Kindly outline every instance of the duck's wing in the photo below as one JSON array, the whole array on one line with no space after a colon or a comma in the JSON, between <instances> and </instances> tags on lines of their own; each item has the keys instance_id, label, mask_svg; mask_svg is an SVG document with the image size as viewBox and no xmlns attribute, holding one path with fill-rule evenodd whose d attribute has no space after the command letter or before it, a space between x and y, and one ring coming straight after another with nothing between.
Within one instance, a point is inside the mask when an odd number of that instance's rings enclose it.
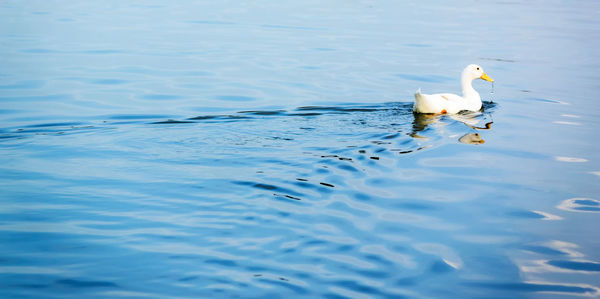
<instances>
[{"instance_id":1,"label":"duck's wing","mask_svg":"<svg viewBox=\"0 0 600 299\"><path fill-rule=\"evenodd\" d=\"M454 94L445 93L437 94L422 94L419 89L415 95L415 100L414 111L422 113L458 113L461 109L461 105L464 101L462 97Z\"/></svg>"},{"instance_id":2,"label":"duck's wing","mask_svg":"<svg viewBox=\"0 0 600 299\"><path fill-rule=\"evenodd\" d=\"M448 103L458 104L464 102L464 98L460 96L455 94L445 93L441 93L439 94L435 94L431 96L437 96L444 100L450 102Z\"/></svg>"}]
</instances>

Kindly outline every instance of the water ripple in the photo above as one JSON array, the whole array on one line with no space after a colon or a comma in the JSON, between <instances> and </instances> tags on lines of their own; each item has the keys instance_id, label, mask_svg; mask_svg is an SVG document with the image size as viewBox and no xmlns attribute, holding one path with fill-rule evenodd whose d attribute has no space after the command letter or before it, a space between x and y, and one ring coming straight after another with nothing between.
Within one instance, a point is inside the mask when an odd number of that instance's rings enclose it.
<instances>
[{"instance_id":1,"label":"water ripple","mask_svg":"<svg viewBox=\"0 0 600 299\"><path fill-rule=\"evenodd\" d=\"M440 146L460 144L457 137L472 131L472 123L485 122L494 105L486 106L489 111L466 116L468 124L450 117L434 116L422 119L412 114L410 103L309 106L287 109L244 110L234 113L185 116L150 114L120 114L91 117L84 121L41 122L3 128L0 137L17 136L25 139L4 138L1 145L15 148L32 141L44 145L43 152L26 152L30 162L23 165L8 163L2 167L3 178L10 179L26 178L51 186L60 180L60 189L50 193L39 190L12 190L27 197L27 205L6 205L0 211L4 215L12 215L0 227L4 236L31 236L15 244L37 254L18 265L5 265L5 270L30 275L32 271L48 273L47 279L38 283L40 288L88 289L92 294L161 294L158 290L134 286L117 275L110 280L79 277L65 266L39 266L48 261L36 246L55 236L57 247L94 245L92 251L68 251L76 266L103 248L115 253L115 261L129 265L157 259L177 270L177 275L166 274L159 286L183 292L199 288L206 294L233 294L241 292L275 296L402 297L411 293L405 288L423 289L423 277L430 275L455 276L472 262L456 253L470 246L486 247L488 243L472 241L480 236L466 233L465 223L443 215L451 210L460 215L450 204L463 204L453 199L440 199L443 189L425 196L419 195L419 186L438 176L436 168L466 166L449 159L422 157L413 163L402 159L406 156ZM464 233L452 243L459 248L446 245L448 232ZM137 273L144 281L149 273Z\"/></svg>"},{"instance_id":2,"label":"water ripple","mask_svg":"<svg viewBox=\"0 0 600 299\"><path fill-rule=\"evenodd\" d=\"M596 196L599 165L594 145L599 116L593 98L598 92L598 5L594 2L469 1L467 6L445 1L404 3L397 1L294 2L172 1L133 3L126 1L46 2L0 1L0 298L135 298L491 298L599 296L597 222L600 204ZM445 115L412 114L412 93L421 85L432 92L457 92L460 66L478 62L496 79L496 90L480 80L473 83L482 97L499 103L485 102L482 111Z\"/></svg>"},{"instance_id":3,"label":"water ripple","mask_svg":"<svg viewBox=\"0 0 600 299\"><path fill-rule=\"evenodd\" d=\"M504 292L515 291L527 293L530 292L542 292L559 293L575 295L590 295L594 296L599 293L599 289L595 287L587 285L552 284L536 283L513 283L491 282L473 282L467 284L470 285Z\"/></svg>"}]
</instances>

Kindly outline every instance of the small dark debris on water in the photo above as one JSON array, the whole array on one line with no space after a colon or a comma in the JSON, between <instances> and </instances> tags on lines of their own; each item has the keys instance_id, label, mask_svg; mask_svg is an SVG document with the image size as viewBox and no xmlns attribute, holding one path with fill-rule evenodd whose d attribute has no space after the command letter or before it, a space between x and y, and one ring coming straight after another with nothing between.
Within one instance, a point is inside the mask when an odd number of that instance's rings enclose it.
<instances>
[{"instance_id":1,"label":"small dark debris on water","mask_svg":"<svg viewBox=\"0 0 600 299\"><path fill-rule=\"evenodd\" d=\"M263 275L261 274L255 274L252 276L256 277L260 277Z\"/></svg>"},{"instance_id":2,"label":"small dark debris on water","mask_svg":"<svg viewBox=\"0 0 600 299\"><path fill-rule=\"evenodd\" d=\"M309 181L307 179L299 178L298 178L296 180L305 182Z\"/></svg>"},{"instance_id":3,"label":"small dark debris on water","mask_svg":"<svg viewBox=\"0 0 600 299\"><path fill-rule=\"evenodd\" d=\"M292 196L288 195L284 195L284 197L291 199L300 201L302 199Z\"/></svg>"},{"instance_id":4,"label":"small dark debris on water","mask_svg":"<svg viewBox=\"0 0 600 299\"><path fill-rule=\"evenodd\" d=\"M321 158L334 158L339 157L338 155L322 155Z\"/></svg>"},{"instance_id":5,"label":"small dark debris on water","mask_svg":"<svg viewBox=\"0 0 600 299\"><path fill-rule=\"evenodd\" d=\"M352 158L339 157L338 159L344 161L352 161Z\"/></svg>"},{"instance_id":6,"label":"small dark debris on water","mask_svg":"<svg viewBox=\"0 0 600 299\"><path fill-rule=\"evenodd\" d=\"M279 189L275 186L266 184L257 183L253 185L253 187L268 190L274 190Z\"/></svg>"},{"instance_id":7,"label":"small dark debris on water","mask_svg":"<svg viewBox=\"0 0 600 299\"><path fill-rule=\"evenodd\" d=\"M273 196L279 197L283 197L294 200L299 201L303 200L300 198L285 194L283 194L273 193Z\"/></svg>"},{"instance_id":8,"label":"small dark debris on water","mask_svg":"<svg viewBox=\"0 0 600 299\"><path fill-rule=\"evenodd\" d=\"M328 183L320 182L320 184L328 187L332 187L332 188L336 186L333 185Z\"/></svg>"},{"instance_id":9,"label":"small dark debris on water","mask_svg":"<svg viewBox=\"0 0 600 299\"><path fill-rule=\"evenodd\" d=\"M365 154L367 152L364 150L359 150L358 152L362 154Z\"/></svg>"},{"instance_id":10,"label":"small dark debris on water","mask_svg":"<svg viewBox=\"0 0 600 299\"><path fill-rule=\"evenodd\" d=\"M381 159L380 158L376 156L371 156L370 159L377 160Z\"/></svg>"},{"instance_id":11,"label":"small dark debris on water","mask_svg":"<svg viewBox=\"0 0 600 299\"><path fill-rule=\"evenodd\" d=\"M396 150L392 149L391 151L396 151L400 154L407 154L413 152L412 150Z\"/></svg>"},{"instance_id":12,"label":"small dark debris on water","mask_svg":"<svg viewBox=\"0 0 600 299\"><path fill-rule=\"evenodd\" d=\"M286 281L290 281L288 279L281 277L279 277L279 280Z\"/></svg>"}]
</instances>

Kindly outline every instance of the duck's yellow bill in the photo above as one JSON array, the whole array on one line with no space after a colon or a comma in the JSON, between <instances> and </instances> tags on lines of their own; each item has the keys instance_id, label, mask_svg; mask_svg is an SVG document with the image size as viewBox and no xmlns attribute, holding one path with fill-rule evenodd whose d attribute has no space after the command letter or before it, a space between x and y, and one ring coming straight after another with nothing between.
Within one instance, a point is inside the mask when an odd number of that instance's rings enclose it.
<instances>
[{"instance_id":1,"label":"duck's yellow bill","mask_svg":"<svg viewBox=\"0 0 600 299\"><path fill-rule=\"evenodd\" d=\"M481 79L491 82L494 82L494 80L487 75L488 74L483 73L480 78Z\"/></svg>"}]
</instances>

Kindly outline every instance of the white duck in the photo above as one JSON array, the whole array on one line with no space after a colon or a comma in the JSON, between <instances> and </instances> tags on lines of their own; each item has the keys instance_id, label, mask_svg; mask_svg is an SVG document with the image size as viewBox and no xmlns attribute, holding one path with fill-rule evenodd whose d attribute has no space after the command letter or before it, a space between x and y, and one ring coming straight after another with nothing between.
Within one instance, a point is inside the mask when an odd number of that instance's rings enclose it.
<instances>
[{"instance_id":1,"label":"white duck","mask_svg":"<svg viewBox=\"0 0 600 299\"><path fill-rule=\"evenodd\" d=\"M476 111L480 110L482 105L481 99L479 94L472 86L472 81L476 79L482 79L491 82L495 81L484 73L483 69L479 66L474 64L470 64L462 71L461 81L463 96L448 93L434 94L421 94L420 88L415 94L415 101L413 111L419 113L427 113L444 114L449 113L454 114L463 110Z\"/></svg>"}]
</instances>

